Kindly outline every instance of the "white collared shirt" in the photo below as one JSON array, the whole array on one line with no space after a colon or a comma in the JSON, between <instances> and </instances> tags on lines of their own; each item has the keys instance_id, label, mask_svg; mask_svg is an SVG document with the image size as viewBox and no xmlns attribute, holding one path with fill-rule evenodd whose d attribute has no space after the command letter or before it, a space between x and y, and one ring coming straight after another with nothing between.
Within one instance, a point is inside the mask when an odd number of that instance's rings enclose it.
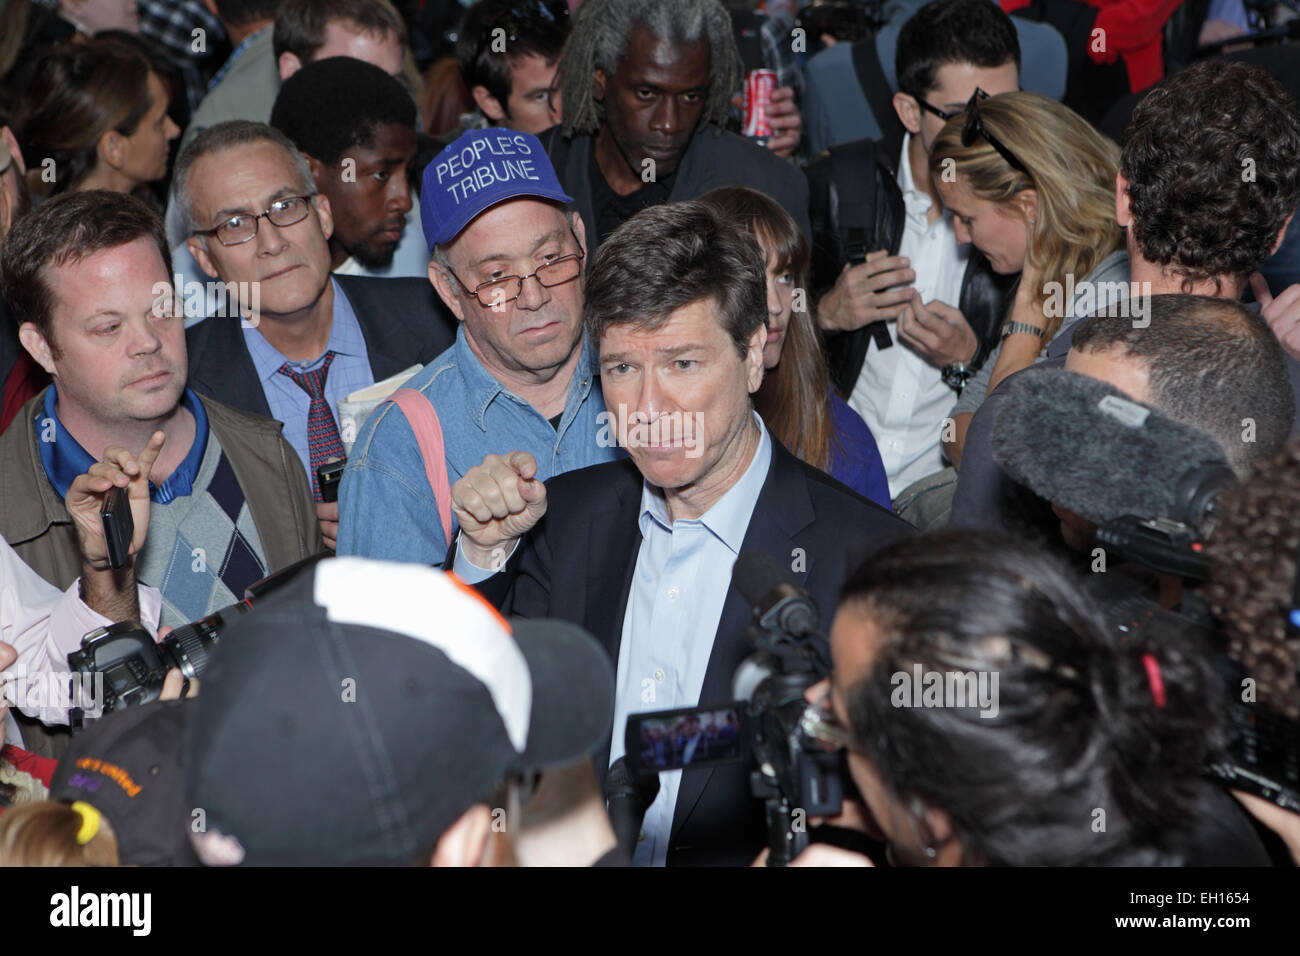
<instances>
[{"instance_id":1,"label":"white collared shirt","mask_svg":"<svg viewBox=\"0 0 1300 956\"><path fill-rule=\"evenodd\" d=\"M63 592L43 579L20 558L12 547L0 537L0 640L13 646L19 657L5 673L0 702L14 704L16 709L49 725L67 725L69 718L66 704L47 697L37 705L26 699L37 682L44 686L57 678L67 685L69 669L67 654L81 649L81 639L86 633L114 622L85 605L80 598L80 577ZM141 624L151 634L156 634L162 604L161 593L155 588L137 584ZM7 727L6 742L19 747L22 743L19 728L11 713L0 714Z\"/></svg>"},{"instance_id":2,"label":"white collared shirt","mask_svg":"<svg viewBox=\"0 0 1300 956\"><path fill-rule=\"evenodd\" d=\"M872 340L848 404L866 421L875 437L888 477L891 498L896 496L911 483L944 467L940 443L943 421L951 409L957 394L942 381L940 368L926 361L898 338L896 320L887 324L894 346L881 351ZM913 180L908 153L911 134L904 137L897 178L903 197L906 215L899 255L907 257L916 277L912 285L920 292L923 303L937 299L957 309L970 246L957 244L951 213L947 211L933 223L926 222L932 199Z\"/></svg>"}]
</instances>

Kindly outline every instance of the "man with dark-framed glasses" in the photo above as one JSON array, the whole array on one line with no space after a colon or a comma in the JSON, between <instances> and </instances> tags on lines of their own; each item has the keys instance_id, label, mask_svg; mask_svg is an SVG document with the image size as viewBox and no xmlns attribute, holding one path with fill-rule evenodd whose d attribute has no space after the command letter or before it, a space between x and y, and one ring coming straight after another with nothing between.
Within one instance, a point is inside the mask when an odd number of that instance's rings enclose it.
<instances>
[{"instance_id":1,"label":"man with dark-framed glasses","mask_svg":"<svg viewBox=\"0 0 1300 956\"><path fill-rule=\"evenodd\" d=\"M419 363L429 363L453 341L452 324L423 279L332 275L329 240L334 230L334 210L327 195L318 191L306 158L282 132L266 124L234 121L203 129L179 156L173 183L174 198L186 224L188 249L224 296L226 305L187 331L190 379L195 390L238 408L279 421L309 478L326 545L335 546L339 506L321 488L317 470L345 457L345 442L337 412L340 400ZM176 290L189 302L196 290L189 287Z\"/></svg>"},{"instance_id":2,"label":"man with dark-framed glasses","mask_svg":"<svg viewBox=\"0 0 1300 956\"><path fill-rule=\"evenodd\" d=\"M537 461L537 480L623 456L601 419L605 411L595 363L582 329L582 275L588 252L583 221L571 206L539 141L529 134L498 128L467 132L425 167L420 212L431 254L429 281L460 323L455 344L406 384L428 400L422 412L383 405L360 430L341 487L339 553L430 564L442 563L449 543L439 511L451 509L430 480L437 470L446 472L448 487L488 456L526 450ZM442 439L440 450L416 439L436 416Z\"/></svg>"}]
</instances>

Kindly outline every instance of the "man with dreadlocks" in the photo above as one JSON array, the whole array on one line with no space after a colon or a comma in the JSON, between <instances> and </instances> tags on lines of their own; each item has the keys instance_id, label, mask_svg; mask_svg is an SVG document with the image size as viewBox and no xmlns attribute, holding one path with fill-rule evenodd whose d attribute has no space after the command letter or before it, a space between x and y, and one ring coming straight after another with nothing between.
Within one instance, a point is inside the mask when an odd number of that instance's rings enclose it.
<instances>
[{"instance_id":1,"label":"man with dreadlocks","mask_svg":"<svg viewBox=\"0 0 1300 956\"><path fill-rule=\"evenodd\" d=\"M560 66L564 111L563 123L540 136L565 190L574 197L592 247L638 211L657 204L694 198L717 186L748 186L769 194L789 211L806 235L810 235L807 185L801 170L742 137L724 130L733 91L741 86L743 70L728 14L718 0L586 0L579 10Z\"/></svg>"}]
</instances>

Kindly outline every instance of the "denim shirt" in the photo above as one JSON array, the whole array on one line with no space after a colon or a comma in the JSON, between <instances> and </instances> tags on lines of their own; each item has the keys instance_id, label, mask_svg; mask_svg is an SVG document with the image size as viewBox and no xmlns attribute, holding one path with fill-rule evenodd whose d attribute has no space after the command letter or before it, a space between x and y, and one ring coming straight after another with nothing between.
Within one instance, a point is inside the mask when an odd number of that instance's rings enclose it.
<instances>
[{"instance_id":1,"label":"denim shirt","mask_svg":"<svg viewBox=\"0 0 1300 956\"><path fill-rule=\"evenodd\" d=\"M463 326L458 330L456 343L408 382L407 386L423 393L437 410L445 444L448 479L453 484L488 455L521 450L532 454L538 464L537 478L544 481L557 474L621 458L626 454L610 439L615 429L605 426L605 408L596 373L595 350L584 340L558 429L527 402L512 393L485 369L468 345ZM374 412L361 429L346 468L339 495L340 515L337 554L428 564L442 564L448 547L442 532L437 505L414 434L402 411L387 403Z\"/></svg>"}]
</instances>

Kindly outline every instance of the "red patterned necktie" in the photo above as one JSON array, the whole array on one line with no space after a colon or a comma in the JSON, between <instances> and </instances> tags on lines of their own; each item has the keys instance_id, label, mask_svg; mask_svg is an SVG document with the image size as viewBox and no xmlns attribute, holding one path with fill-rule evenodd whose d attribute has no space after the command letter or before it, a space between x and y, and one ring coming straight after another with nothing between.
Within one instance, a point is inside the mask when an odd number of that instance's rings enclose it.
<instances>
[{"instance_id":1,"label":"red patterned necktie","mask_svg":"<svg viewBox=\"0 0 1300 956\"><path fill-rule=\"evenodd\" d=\"M335 420L323 393L328 371L335 357L334 351L327 351L322 365L317 369L304 373L294 371L287 362L280 367L279 372L289 377L307 393L310 399L307 428L311 465L310 476L313 496L316 501L322 501L316 473L321 465L344 457L345 452Z\"/></svg>"}]
</instances>

